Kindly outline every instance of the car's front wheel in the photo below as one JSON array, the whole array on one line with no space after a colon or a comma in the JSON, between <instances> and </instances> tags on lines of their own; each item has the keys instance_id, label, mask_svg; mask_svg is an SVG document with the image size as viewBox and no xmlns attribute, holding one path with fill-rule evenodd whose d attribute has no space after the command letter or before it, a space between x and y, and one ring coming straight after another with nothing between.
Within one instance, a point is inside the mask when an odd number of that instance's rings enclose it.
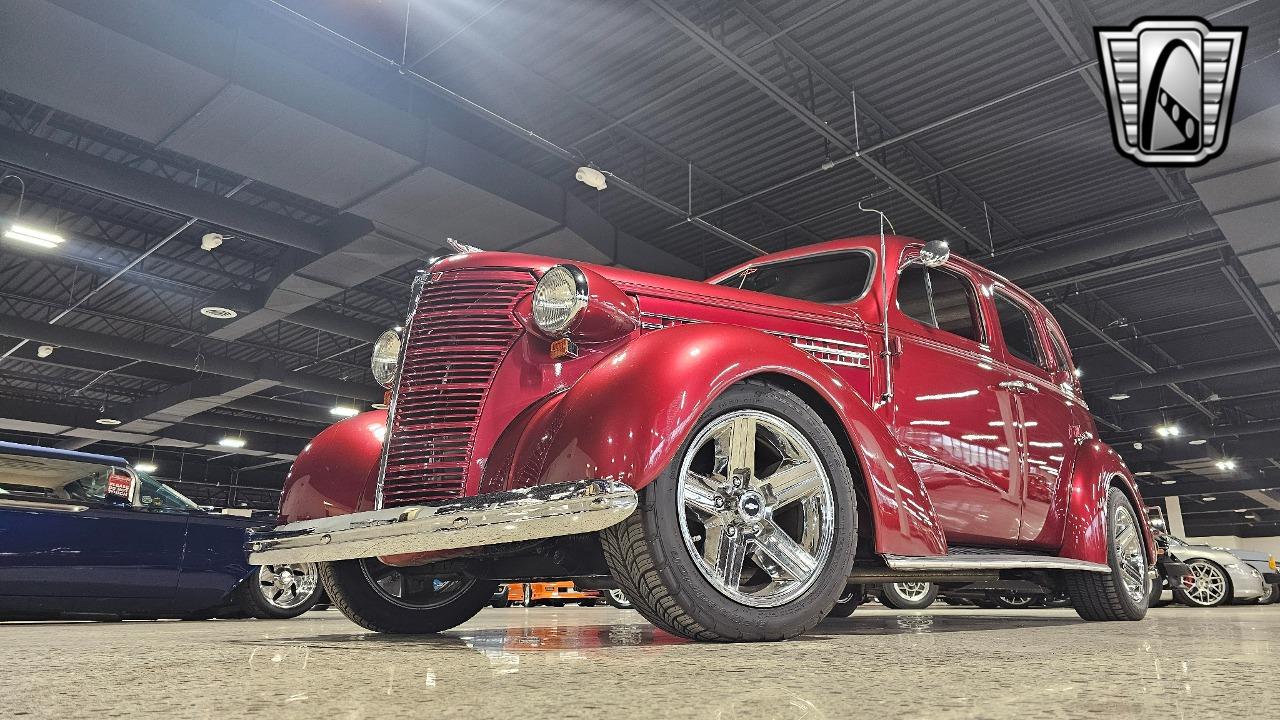
<instances>
[{"instance_id":1,"label":"car's front wheel","mask_svg":"<svg viewBox=\"0 0 1280 720\"><path fill-rule=\"evenodd\" d=\"M1066 576L1068 594L1078 614L1086 620L1141 620L1146 614L1150 592L1147 557L1140 524L1132 504L1122 490L1114 487L1108 490L1105 515L1109 572L1071 571Z\"/></svg>"},{"instance_id":2,"label":"car's front wheel","mask_svg":"<svg viewBox=\"0 0 1280 720\"><path fill-rule=\"evenodd\" d=\"M237 594L237 603L242 611L252 617L262 619L285 619L295 617L308 611L318 602L322 594L317 564L312 563L262 565L243 582Z\"/></svg>"},{"instance_id":3,"label":"car's front wheel","mask_svg":"<svg viewBox=\"0 0 1280 720\"><path fill-rule=\"evenodd\" d=\"M852 475L834 435L818 415L796 395L763 382L750 381L735 385L710 404L665 471L641 492L639 509L625 520L601 532L602 547L614 579L645 618L670 633L713 642L780 640L798 635L820 623L843 592L855 556L857 515Z\"/></svg>"},{"instance_id":4,"label":"car's front wheel","mask_svg":"<svg viewBox=\"0 0 1280 720\"><path fill-rule=\"evenodd\" d=\"M398 634L421 634L438 632L452 628L468 620L492 601L498 582L484 580L462 573L438 574L428 568L402 568L386 565L373 558L321 563L320 578L332 602L351 620L362 627L379 632Z\"/></svg>"},{"instance_id":5,"label":"car's front wheel","mask_svg":"<svg viewBox=\"0 0 1280 720\"><path fill-rule=\"evenodd\" d=\"M1191 582L1173 590L1175 599L1184 604L1196 607L1212 607L1224 604L1232 595L1229 579L1225 571L1217 564L1202 558L1190 559L1186 564L1190 572Z\"/></svg>"}]
</instances>

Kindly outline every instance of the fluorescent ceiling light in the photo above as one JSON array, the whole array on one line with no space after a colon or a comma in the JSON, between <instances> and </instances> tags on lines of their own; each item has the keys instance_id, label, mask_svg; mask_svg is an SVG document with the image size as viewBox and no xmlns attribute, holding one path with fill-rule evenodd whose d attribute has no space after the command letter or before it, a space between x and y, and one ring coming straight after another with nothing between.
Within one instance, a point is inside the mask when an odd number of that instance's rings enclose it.
<instances>
[{"instance_id":1,"label":"fluorescent ceiling light","mask_svg":"<svg viewBox=\"0 0 1280 720\"><path fill-rule=\"evenodd\" d=\"M1194 439L1187 442L1190 445L1196 446L1205 444L1208 441L1205 439Z\"/></svg>"},{"instance_id":2,"label":"fluorescent ceiling light","mask_svg":"<svg viewBox=\"0 0 1280 720\"><path fill-rule=\"evenodd\" d=\"M1117 392L1109 396L1109 399L1115 401L1121 401L1125 400L1130 399L1131 395L1127 393Z\"/></svg>"},{"instance_id":3,"label":"fluorescent ceiling light","mask_svg":"<svg viewBox=\"0 0 1280 720\"><path fill-rule=\"evenodd\" d=\"M94 421L98 424L106 426L113 426L120 425L122 421L114 418L108 417L102 417Z\"/></svg>"},{"instance_id":4,"label":"fluorescent ceiling light","mask_svg":"<svg viewBox=\"0 0 1280 720\"><path fill-rule=\"evenodd\" d=\"M1176 484L1176 480L1167 479L1160 482L1164 485L1169 485Z\"/></svg>"},{"instance_id":5,"label":"fluorescent ceiling light","mask_svg":"<svg viewBox=\"0 0 1280 720\"><path fill-rule=\"evenodd\" d=\"M352 417L359 414L359 410L350 406L336 405L330 408L330 414L338 417L347 418Z\"/></svg>"},{"instance_id":6,"label":"fluorescent ceiling light","mask_svg":"<svg viewBox=\"0 0 1280 720\"><path fill-rule=\"evenodd\" d=\"M134 469L141 472L150 473L154 473L159 468L155 463L148 461L141 461L134 464Z\"/></svg>"},{"instance_id":7,"label":"fluorescent ceiling light","mask_svg":"<svg viewBox=\"0 0 1280 720\"><path fill-rule=\"evenodd\" d=\"M24 225L13 224L5 233L5 237L46 248L54 248L65 242L65 238L59 234L38 230Z\"/></svg>"},{"instance_id":8,"label":"fluorescent ceiling light","mask_svg":"<svg viewBox=\"0 0 1280 720\"><path fill-rule=\"evenodd\" d=\"M246 444L244 439L240 437L229 436L221 438L218 443L220 446L234 448L243 448Z\"/></svg>"}]
</instances>

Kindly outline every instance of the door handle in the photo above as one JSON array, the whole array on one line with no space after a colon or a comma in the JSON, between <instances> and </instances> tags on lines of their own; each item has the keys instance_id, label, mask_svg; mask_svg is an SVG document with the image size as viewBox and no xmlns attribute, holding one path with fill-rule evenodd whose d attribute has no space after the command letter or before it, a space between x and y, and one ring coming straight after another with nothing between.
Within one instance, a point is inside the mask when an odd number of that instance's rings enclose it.
<instances>
[{"instance_id":1,"label":"door handle","mask_svg":"<svg viewBox=\"0 0 1280 720\"><path fill-rule=\"evenodd\" d=\"M1017 393L1022 393L1025 389L1026 385L1023 381L1017 380L1009 380L998 383L998 387L1001 389Z\"/></svg>"}]
</instances>

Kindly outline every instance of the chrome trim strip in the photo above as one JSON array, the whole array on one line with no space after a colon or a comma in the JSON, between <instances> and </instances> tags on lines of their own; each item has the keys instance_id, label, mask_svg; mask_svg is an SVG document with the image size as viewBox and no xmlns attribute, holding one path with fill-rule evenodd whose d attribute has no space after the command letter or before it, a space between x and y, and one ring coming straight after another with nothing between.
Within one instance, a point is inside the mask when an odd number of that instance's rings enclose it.
<instances>
[{"instance_id":1,"label":"chrome trim strip","mask_svg":"<svg viewBox=\"0 0 1280 720\"><path fill-rule=\"evenodd\" d=\"M1059 557L1010 553L1006 554L970 554L920 557L912 556L885 555L884 560L891 569L906 571L953 571L976 570L984 571L1018 569L1067 570L1107 573L1112 571L1109 565Z\"/></svg>"},{"instance_id":2,"label":"chrome trim strip","mask_svg":"<svg viewBox=\"0 0 1280 720\"><path fill-rule=\"evenodd\" d=\"M870 355L868 346L839 340L800 335L781 331L759 330L765 333L789 340L793 346L802 351L820 353L837 356L837 359L828 359L814 358L825 363L864 368L870 368ZM700 323L701 321L649 312L641 313L641 328L645 330L659 330L667 327L660 322L666 320L689 324ZM842 347L829 348L811 343L825 343ZM642 318L652 318L660 321L656 323L645 323Z\"/></svg>"},{"instance_id":3,"label":"chrome trim strip","mask_svg":"<svg viewBox=\"0 0 1280 720\"><path fill-rule=\"evenodd\" d=\"M376 510L287 524L270 531L252 533L246 545L252 565L330 561L454 549L547 538L598 531L622 521L638 506L637 492L625 484L609 480L583 480L469 497L445 502Z\"/></svg>"}]
</instances>

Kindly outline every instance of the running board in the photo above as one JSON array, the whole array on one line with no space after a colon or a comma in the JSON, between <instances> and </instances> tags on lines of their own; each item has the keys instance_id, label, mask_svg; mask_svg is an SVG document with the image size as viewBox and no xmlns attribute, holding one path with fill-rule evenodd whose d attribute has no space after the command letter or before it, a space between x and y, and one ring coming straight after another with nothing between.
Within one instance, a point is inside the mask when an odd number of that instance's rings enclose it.
<instances>
[{"instance_id":1,"label":"running board","mask_svg":"<svg viewBox=\"0 0 1280 720\"><path fill-rule=\"evenodd\" d=\"M1061 557L1015 553L1005 554L972 554L966 553L941 556L915 556L883 555L884 561L894 571L913 572L936 572L1026 570L1069 570L1104 573L1112 571L1108 565Z\"/></svg>"}]
</instances>

